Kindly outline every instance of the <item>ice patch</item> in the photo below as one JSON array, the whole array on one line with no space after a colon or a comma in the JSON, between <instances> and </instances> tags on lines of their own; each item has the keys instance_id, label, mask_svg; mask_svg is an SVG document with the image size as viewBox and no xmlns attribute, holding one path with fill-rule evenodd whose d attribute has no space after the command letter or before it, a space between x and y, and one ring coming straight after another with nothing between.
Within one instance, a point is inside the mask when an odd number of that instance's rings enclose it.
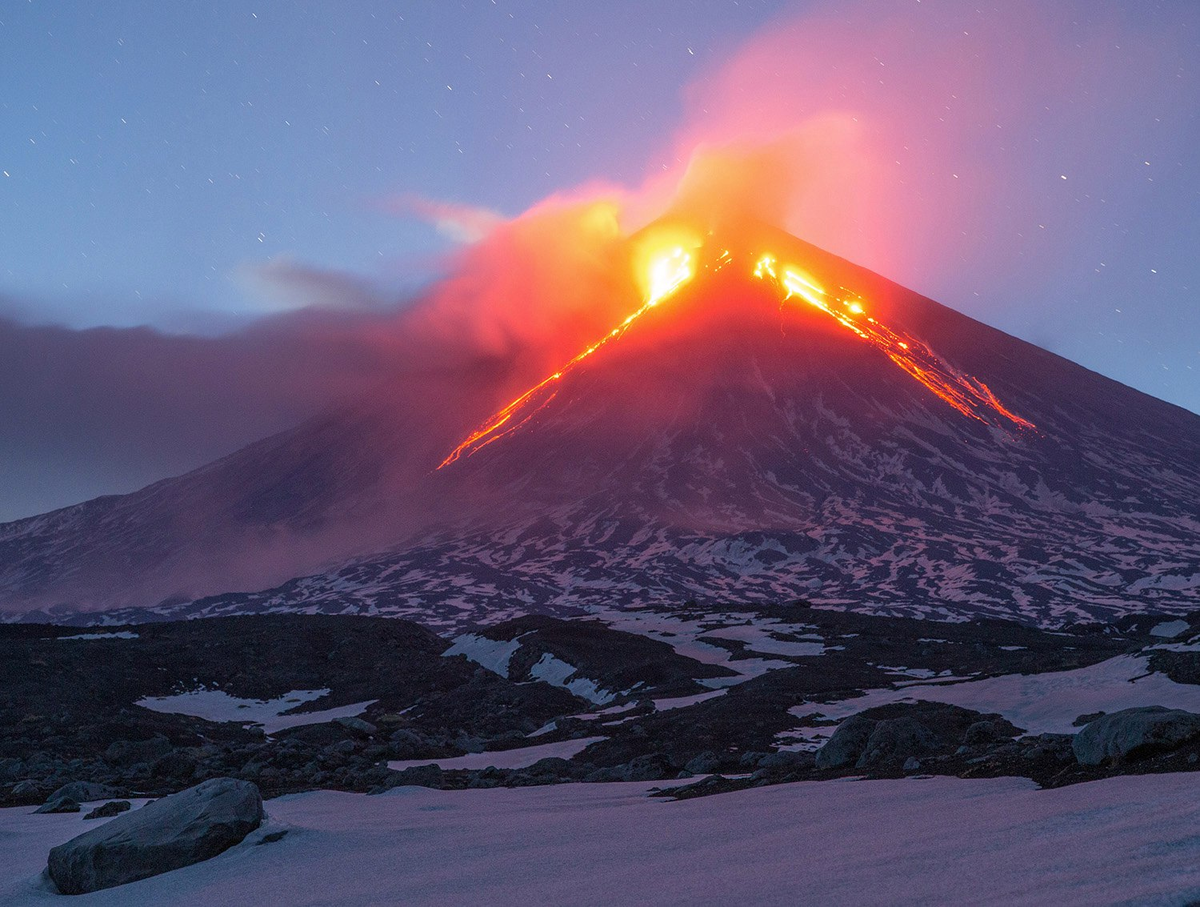
<instances>
[{"instance_id":1,"label":"ice patch","mask_svg":"<svg viewBox=\"0 0 1200 907\"><path fill-rule=\"evenodd\" d=\"M744 642L747 650L759 654L798 657L821 656L826 650L823 642L799 641L791 641L775 639L770 635L771 625L761 626L747 625L721 628L707 632L705 636Z\"/></svg>"},{"instance_id":2,"label":"ice patch","mask_svg":"<svg viewBox=\"0 0 1200 907\"><path fill-rule=\"evenodd\" d=\"M58 637L58 641L87 640L112 639L135 639L139 638L139 634L131 631L121 631L117 632L108 632L88 633L71 636Z\"/></svg>"},{"instance_id":3,"label":"ice patch","mask_svg":"<svg viewBox=\"0 0 1200 907\"><path fill-rule=\"evenodd\" d=\"M234 722L261 726L265 734L269 735L288 728L331 721L340 718L357 716L377 700L370 700L320 711L297 714L285 714L290 710L328 695L330 690L295 690L273 700L241 699L219 690L201 689L164 697L149 697L139 700L136 705L161 713L186 715L216 722Z\"/></svg>"},{"instance_id":4,"label":"ice patch","mask_svg":"<svg viewBox=\"0 0 1200 907\"><path fill-rule=\"evenodd\" d=\"M567 689L576 696L598 704L606 704L614 699L617 694L602 688L593 680L577 676L577 670L574 666L555 657L549 653L545 653L530 669L531 676L544 682Z\"/></svg>"},{"instance_id":5,"label":"ice patch","mask_svg":"<svg viewBox=\"0 0 1200 907\"><path fill-rule=\"evenodd\" d=\"M658 711L664 711L688 707L723 695L728 691L724 689L718 689L712 691L681 697L666 698L653 700L654 707Z\"/></svg>"},{"instance_id":6,"label":"ice patch","mask_svg":"<svg viewBox=\"0 0 1200 907\"><path fill-rule=\"evenodd\" d=\"M495 640L476 634L464 634L455 638L451 647L442 653L442 657L451 657L461 655L491 671L507 679L512 657L521 646L521 637L511 640Z\"/></svg>"},{"instance_id":7,"label":"ice patch","mask_svg":"<svg viewBox=\"0 0 1200 907\"><path fill-rule=\"evenodd\" d=\"M1149 674L1147 657L1123 655L1077 670L1029 675L1010 675L952 683L910 683L900 689L872 690L859 697L828 704L807 703L788 710L798 718L818 714L837 721L877 705L922 700L946 703L986 713L998 713L1031 734L1051 733L1074 734L1080 729L1072 724L1080 715L1102 711L1111 713L1126 708L1157 705L1200 713L1200 686L1176 683L1160 673Z\"/></svg>"},{"instance_id":8,"label":"ice patch","mask_svg":"<svg viewBox=\"0 0 1200 907\"><path fill-rule=\"evenodd\" d=\"M1178 619L1159 623L1150 630L1150 635L1165 638L1172 638L1188 629L1190 625L1186 620Z\"/></svg>"},{"instance_id":9,"label":"ice patch","mask_svg":"<svg viewBox=\"0 0 1200 907\"><path fill-rule=\"evenodd\" d=\"M390 769L397 771L420 766L436 765L444 770L479 770L487 768L510 769L521 769L531 766L542 759L554 757L569 760L591 744L608 738L601 736L594 736L493 752L474 753L463 756L438 759L421 759L394 761L387 763Z\"/></svg>"}]
</instances>

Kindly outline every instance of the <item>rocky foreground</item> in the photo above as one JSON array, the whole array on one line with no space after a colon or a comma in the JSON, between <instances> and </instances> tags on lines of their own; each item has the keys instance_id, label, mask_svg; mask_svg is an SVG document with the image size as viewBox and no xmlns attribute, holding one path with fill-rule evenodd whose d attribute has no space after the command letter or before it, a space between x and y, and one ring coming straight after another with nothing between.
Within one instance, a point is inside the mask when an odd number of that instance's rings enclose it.
<instances>
[{"instance_id":1,"label":"rocky foreground","mask_svg":"<svg viewBox=\"0 0 1200 907\"><path fill-rule=\"evenodd\" d=\"M1119 774L1200 769L1200 648L1189 643L1200 621L1147 617L1053 632L1000 621L945 623L846 614L798 605L764 610L679 608L669 616L645 613L572 621L528 616L450 640L403 620L283 615L84 629L36 625L0 625L0 804L69 812L99 798L160 797L220 776L254 782L266 798L315 788L378 793L402 784L448 789L538 785L574 781L697 781L669 791L676 798L786 781L927 774L979 777L1021 776L1048 788ZM1003 699L1019 686L1036 680L1045 686L1020 696L1059 703L1053 716Z\"/></svg>"}]
</instances>

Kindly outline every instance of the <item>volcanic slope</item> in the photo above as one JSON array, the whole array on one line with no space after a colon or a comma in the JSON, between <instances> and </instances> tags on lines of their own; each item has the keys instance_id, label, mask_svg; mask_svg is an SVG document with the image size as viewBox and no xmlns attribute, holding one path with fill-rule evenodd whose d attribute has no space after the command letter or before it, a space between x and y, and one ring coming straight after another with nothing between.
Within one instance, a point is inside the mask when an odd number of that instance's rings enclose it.
<instances>
[{"instance_id":1,"label":"volcanic slope","mask_svg":"<svg viewBox=\"0 0 1200 907\"><path fill-rule=\"evenodd\" d=\"M1138 610L1187 611L1200 591L1200 418L999 332L776 230L739 230L736 243L711 234L690 256L688 277L587 356L564 367L504 415L478 423L475 442L416 477L406 493L423 502L422 520L386 553L363 556L263 592L223 595L153 609L146 616L273 610L392 613L455 627L507 618L524 611L568 612L696 600L780 601L803 597L817 604L890 614L947 617L988 614L1052 625ZM14 524L0 529L12 541L22 530Z\"/></svg>"}]
</instances>

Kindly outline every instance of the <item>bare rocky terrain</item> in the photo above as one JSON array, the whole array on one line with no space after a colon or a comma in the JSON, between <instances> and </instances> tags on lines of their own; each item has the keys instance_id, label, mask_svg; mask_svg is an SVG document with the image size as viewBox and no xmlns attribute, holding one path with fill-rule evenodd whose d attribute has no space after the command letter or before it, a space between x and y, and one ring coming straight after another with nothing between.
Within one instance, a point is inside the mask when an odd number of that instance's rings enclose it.
<instances>
[{"instance_id":1,"label":"bare rocky terrain","mask_svg":"<svg viewBox=\"0 0 1200 907\"><path fill-rule=\"evenodd\" d=\"M896 777L923 772L967 777L1022 776L1052 787L1123 773L1195 770L1200 766L1200 741L1186 722L1141 732L1146 739L1097 764L1084 764L1072 747L1080 728L1126 708L1200 706L1200 649L1189 641L1200 629L1200 617L1147 616L1049 631L997 619L952 623L859 615L807 606L717 607L687 603L669 611L613 611L587 621L528 616L445 638L408 621L382 618L264 615L90 629L25 624L0 626L0 805L42 805L71 782L104 785L59 795L67 810L80 799L161 796L218 776L254 781L267 797L320 787L369 792L406 784L445 788L512 786L578 781L698 779L669 793L684 797L785 781L845 776ZM1056 732L1022 725L1029 706L1013 695L1063 702ZM219 713L200 718L196 703L221 703ZM1042 682L1034 694L1020 694L1020 684Z\"/></svg>"}]
</instances>

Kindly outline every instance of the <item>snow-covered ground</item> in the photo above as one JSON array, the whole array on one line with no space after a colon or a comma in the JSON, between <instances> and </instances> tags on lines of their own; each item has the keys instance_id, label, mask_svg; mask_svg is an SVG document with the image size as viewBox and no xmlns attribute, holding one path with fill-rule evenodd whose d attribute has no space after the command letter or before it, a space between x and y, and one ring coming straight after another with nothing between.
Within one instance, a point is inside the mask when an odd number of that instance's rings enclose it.
<instances>
[{"instance_id":1,"label":"snow-covered ground","mask_svg":"<svg viewBox=\"0 0 1200 907\"><path fill-rule=\"evenodd\" d=\"M105 639L135 639L139 638L139 634L131 631L121 631L117 632L94 632L68 636L62 636L58 637L58 641L85 641Z\"/></svg>"},{"instance_id":2,"label":"snow-covered ground","mask_svg":"<svg viewBox=\"0 0 1200 907\"><path fill-rule=\"evenodd\" d=\"M646 799L647 784L571 784L537 788L451 791L401 788L379 797L322 791L268 801L269 823L240 845L206 863L81 898L92 905L326 905L745 904L1183 905L1200 897L1200 773L1124 777L1044 791L1020 779L961 780L952 778L797 783L672 803ZM13 907L64 902L46 888L41 875L49 848L94 825L75 815L32 816L28 809L0 809L0 902ZM281 842L255 847L264 833L288 830Z\"/></svg>"},{"instance_id":3,"label":"snow-covered ground","mask_svg":"<svg viewBox=\"0 0 1200 907\"><path fill-rule=\"evenodd\" d=\"M582 752L588 745L608 738L601 736L594 736L493 752L474 753L463 756L438 759L423 759L392 761L388 763L390 769L398 771L417 766L436 765L445 770L476 770L490 767L506 769L521 769L531 766L542 759L554 757L569 759Z\"/></svg>"},{"instance_id":4,"label":"snow-covered ground","mask_svg":"<svg viewBox=\"0 0 1200 907\"><path fill-rule=\"evenodd\" d=\"M1078 670L1027 675L1009 675L956 683L912 682L902 684L900 689L869 690L862 696L827 704L805 704L789 710L798 717L817 714L839 720L869 708L895 702L923 700L953 704L985 713L998 713L1029 733L1075 733L1080 729L1072 723L1080 716L1101 711L1109 713L1132 707L1157 705L1200 713L1200 686L1176 683L1164 675L1149 672L1147 657L1122 655Z\"/></svg>"},{"instance_id":5,"label":"snow-covered ground","mask_svg":"<svg viewBox=\"0 0 1200 907\"><path fill-rule=\"evenodd\" d=\"M216 722L231 722L260 725L268 736L283 729L360 715L375 699L324 710L289 715L290 710L328 695L330 690L295 690L271 700L241 699L219 690L200 689L165 697L147 697L137 701L137 705L157 712L186 715Z\"/></svg>"}]
</instances>

